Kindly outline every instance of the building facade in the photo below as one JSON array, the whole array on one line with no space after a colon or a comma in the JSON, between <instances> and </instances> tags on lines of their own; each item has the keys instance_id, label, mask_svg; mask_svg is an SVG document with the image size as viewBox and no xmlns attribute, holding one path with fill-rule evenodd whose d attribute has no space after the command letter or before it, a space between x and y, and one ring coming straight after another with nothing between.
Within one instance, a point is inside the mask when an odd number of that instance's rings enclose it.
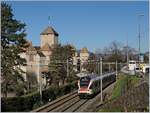
<instances>
[{"instance_id":1,"label":"building facade","mask_svg":"<svg viewBox=\"0 0 150 113\"><path fill-rule=\"evenodd\" d=\"M42 76L42 72L47 72L48 70L48 65L50 61L50 59L52 52L53 47L58 44L58 34L52 27L48 26L44 31L40 33L40 36L41 42L40 46L33 46L31 41L30 43L29 41L29 46L26 51L26 53L22 53L21 56L22 57L26 59L27 63L27 65L25 66L21 66L21 69L26 72L24 75L23 74L25 80L27 80L27 74L29 73L33 75L34 76L36 76L38 84L41 80L39 79L42 79L43 84L46 84L46 80L45 79L40 76ZM82 64L88 60L89 54L89 53L86 47L85 47L78 51L76 52L74 57L73 58L73 64L77 66L78 59L79 60L81 61L81 66L82 68ZM83 69L80 70L83 71Z\"/></svg>"},{"instance_id":2,"label":"building facade","mask_svg":"<svg viewBox=\"0 0 150 113\"><path fill-rule=\"evenodd\" d=\"M24 75L23 74L25 80L27 80L27 74L29 73L33 75L34 76L36 76L38 84L39 83L41 78L42 80L44 85L46 83L45 79L41 77L41 73L47 71L48 71L48 65L50 61L50 55L51 57L53 47L58 44L58 34L52 27L48 26L44 31L40 33L41 42L40 46L33 46L31 41L30 43L29 41L29 46L26 51L26 53L22 53L21 56L22 57L26 59L27 63L27 65L25 66L21 66L21 69L26 72Z\"/></svg>"},{"instance_id":3,"label":"building facade","mask_svg":"<svg viewBox=\"0 0 150 113\"><path fill-rule=\"evenodd\" d=\"M73 58L73 63L76 67L75 71L76 70L80 70L80 72L85 71L87 70L83 68L83 64L87 62L90 54L87 48L85 47L84 47L80 50L75 52L75 56ZM79 62L80 68L81 69L77 69L77 66Z\"/></svg>"}]
</instances>

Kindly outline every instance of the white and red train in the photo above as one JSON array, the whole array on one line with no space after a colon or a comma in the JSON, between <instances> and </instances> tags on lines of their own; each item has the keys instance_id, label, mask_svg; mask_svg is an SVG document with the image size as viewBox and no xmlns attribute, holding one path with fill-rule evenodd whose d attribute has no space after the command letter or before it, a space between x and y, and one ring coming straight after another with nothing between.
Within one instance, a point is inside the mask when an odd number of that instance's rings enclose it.
<instances>
[{"instance_id":1,"label":"white and red train","mask_svg":"<svg viewBox=\"0 0 150 113\"><path fill-rule=\"evenodd\" d=\"M101 78L102 80L102 88L104 88L116 80L116 73L114 72L110 72L112 73L108 73L101 76L99 76L95 74L90 74L86 76L82 77L78 80L78 94L80 98L87 98L91 97L95 94L99 92L100 92L101 86L100 87L101 83Z\"/></svg>"}]
</instances>

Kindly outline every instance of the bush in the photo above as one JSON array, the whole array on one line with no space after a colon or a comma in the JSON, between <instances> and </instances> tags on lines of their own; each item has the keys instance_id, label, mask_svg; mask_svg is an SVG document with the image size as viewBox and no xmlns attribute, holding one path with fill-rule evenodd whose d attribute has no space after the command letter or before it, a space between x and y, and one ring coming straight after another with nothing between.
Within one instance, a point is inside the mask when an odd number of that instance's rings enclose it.
<instances>
[{"instance_id":1,"label":"bush","mask_svg":"<svg viewBox=\"0 0 150 113\"><path fill-rule=\"evenodd\" d=\"M40 102L40 97L39 92L34 92L34 93L27 95L19 97L15 97L3 98L1 100L2 104L1 105L2 111L27 111L31 110L35 102L36 104L39 100Z\"/></svg>"},{"instance_id":2,"label":"bush","mask_svg":"<svg viewBox=\"0 0 150 113\"><path fill-rule=\"evenodd\" d=\"M42 92L42 99L43 103L40 102L40 95L38 91L31 93L30 94L19 97L13 97L5 98L1 98L1 107L2 112L12 112L19 111L17 112L22 111L31 111L31 110L36 108L50 101L48 100L52 100L51 101L65 94L69 93L74 90L77 89L77 83L75 82L73 83L72 83L59 87L51 87L43 91Z\"/></svg>"}]
</instances>

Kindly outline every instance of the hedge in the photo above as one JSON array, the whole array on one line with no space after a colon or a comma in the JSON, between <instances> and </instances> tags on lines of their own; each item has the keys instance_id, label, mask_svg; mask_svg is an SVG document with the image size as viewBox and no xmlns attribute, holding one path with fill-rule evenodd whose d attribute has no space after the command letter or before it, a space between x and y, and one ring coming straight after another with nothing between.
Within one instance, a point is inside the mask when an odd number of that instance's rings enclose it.
<instances>
[{"instance_id":1,"label":"hedge","mask_svg":"<svg viewBox=\"0 0 150 113\"><path fill-rule=\"evenodd\" d=\"M38 105L40 101L40 94L37 90L37 92L34 92L30 94L19 97L12 97L6 98L2 97L1 100L1 111L4 112L11 112L30 111L36 108L36 107L40 107ZM77 89L77 82L73 82L75 83L71 83L63 86L57 87L51 87L43 91L42 92L42 100L43 104L45 104L51 100L51 101L61 96L71 92L72 91L76 89Z\"/></svg>"}]
</instances>

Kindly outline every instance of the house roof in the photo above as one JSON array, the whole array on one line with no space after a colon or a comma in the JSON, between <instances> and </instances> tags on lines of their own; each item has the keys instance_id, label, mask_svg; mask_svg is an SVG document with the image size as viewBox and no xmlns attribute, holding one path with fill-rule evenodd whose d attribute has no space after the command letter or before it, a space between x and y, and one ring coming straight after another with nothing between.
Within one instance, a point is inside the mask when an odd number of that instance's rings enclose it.
<instances>
[{"instance_id":1,"label":"house roof","mask_svg":"<svg viewBox=\"0 0 150 113\"><path fill-rule=\"evenodd\" d=\"M47 42L44 46L42 46L40 50L43 51L51 51L51 48L48 44Z\"/></svg>"},{"instance_id":2,"label":"house roof","mask_svg":"<svg viewBox=\"0 0 150 113\"><path fill-rule=\"evenodd\" d=\"M42 35L53 34L57 36L59 35L52 27L49 26L45 29L44 29L43 33L42 31L40 35Z\"/></svg>"},{"instance_id":3,"label":"house roof","mask_svg":"<svg viewBox=\"0 0 150 113\"><path fill-rule=\"evenodd\" d=\"M40 50L40 46L34 46L34 47L37 51Z\"/></svg>"},{"instance_id":4,"label":"house roof","mask_svg":"<svg viewBox=\"0 0 150 113\"><path fill-rule=\"evenodd\" d=\"M36 49L32 46L32 42L29 42L29 48L28 46L27 51L36 51Z\"/></svg>"},{"instance_id":5,"label":"house roof","mask_svg":"<svg viewBox=\"0 0 150 113\"><path fill-rule=\"evenodd\" d=\"M37 54L41 57L47 57L40 51L38 51Z\"/></svg>"}]
</instances>

